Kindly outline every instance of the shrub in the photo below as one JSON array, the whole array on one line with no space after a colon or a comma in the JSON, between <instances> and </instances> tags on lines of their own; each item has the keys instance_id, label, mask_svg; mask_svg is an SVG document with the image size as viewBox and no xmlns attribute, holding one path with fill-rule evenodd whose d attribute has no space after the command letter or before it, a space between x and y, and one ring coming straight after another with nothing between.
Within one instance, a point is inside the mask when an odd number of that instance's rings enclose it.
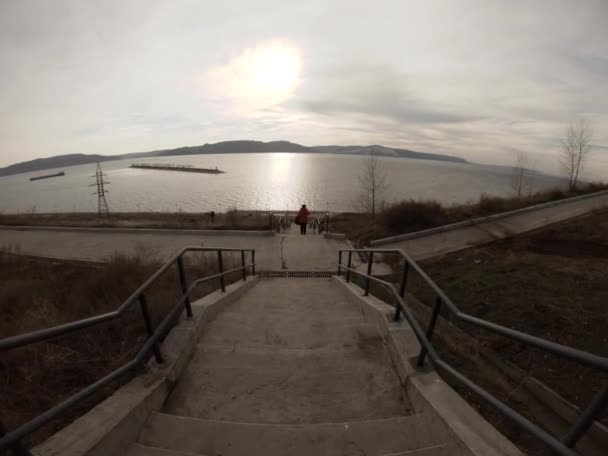
<instances>
[{"instance_id":1,"label":"shrub","mask_svg":"<svg viewBox=\"0 0 608 456\"><path fill-rule=\"evenodd\" d=\"M420 201L410 200L392 205L383 211L380 216L380 223L390 232L399 232L400 230L407 229L413 231L429 228L443 224L447 222L445 210L441 204L436 201Z\"/></svg>"}]
</instances>

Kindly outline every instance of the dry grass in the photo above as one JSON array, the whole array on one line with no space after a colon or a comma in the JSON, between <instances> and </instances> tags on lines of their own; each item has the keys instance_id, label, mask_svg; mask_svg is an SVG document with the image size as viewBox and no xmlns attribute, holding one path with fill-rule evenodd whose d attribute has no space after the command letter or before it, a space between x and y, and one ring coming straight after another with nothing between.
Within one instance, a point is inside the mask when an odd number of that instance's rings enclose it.
<instances>
[{"instance_id":1,"label":"dry grass","mask_svg":"<svg viewBox=\"0 0 608 456\"><path fill-rule=\"evenodd\" d=\"M608 325L608 312L605 307L608 297L608 211L489 245L454 253L423 263L424 269L465 312L516 329L604 356L608 356L608 336L604 330ZM463 329L479 338L502 356L551 386L577 405L584 406L608 379L606 375L589 368L568 364L567 370L563 360L500 337L457 323ZM411 283L413 292L427 304L433 299L419 281Z\"/></svg>"},{"instance_id":2,"label":"dry grass","mask_svg":"<svg viewBox=\"0 0 608 456\"><path fill-rule=\"evenodd\" d=\"M0 254L0 279L3 285L0 291L0 334L5 337L52 326L114 310L160 266L161 262L151 252L141 248L132 256L117 254L101 264L83 262L36 259L15 255L19 250L17 246L6 246ZM5 426L10 430L24 423L130 360L147 337L137 304L118 320L42 343L3 352L0 361L0 407ZM154 283L146 294L154 322L159 322L180 297L177 268L170 268ZM93 406L122 383L111 386L65 416L35 434L29 444L39 442ZM187 276L192 279L216 273L217 267L215 257L209 259L209 255L195 255L186 264ZM196 298L218 288L218 283L209 283L197 290ZM228 283L237 280L240 276L236 274L228 279ZM227 258L226 269L231 268L231 260Z\"/></svg>"},{"instance_id":3,"label":"dry grass","mask_svg":"<svg viewBox=\"0 0 608 456\"><path fill-rule=\"evenodd\" d=\"M338 214L331 219L331 231L343 233L359 245L363 245L371 240L427 229L480 217L506 212L561 199L608 189L608 184L590 184L585 187L572 191L558 189L546 192L542 192L520 197L503 198L484 195L475 203L451 206L444 206L439 202L431 200L422 201L410 200L401 202L388 207L377 216L375 221L371 223L368 214L348 213Z\"/></svg>"},{"instance_id":4,"label":"dry grass","mask_svg":"<svg viewBox=\"0 0 608 456\"><path fill-rule=\"evenodd\" d=\"M608 312L604 304L608 301L608 212L601 212L531 233L477 248L465 250L421 263L430 276L463 311L502 325L603 356L608 356ZM469 343L453 343L439 335L436 339L440 352L448 361L495 394L514 405L517 410L527 412L531 402L517 400L517 386L505 386L504 375L496 376L494 367L486 364L484 369L473 361L478 350L489 349L499 357L523 370L526 374L537 378L574 404L582 408L586 407L595 394L608 382L608 374L599 371L460 322L452 320L453 324L470 336ZM552 454L464 388L447 380L490 421L525 449L533 449L530 454ZM418 278L411 276L410 290L429 307L434 297ZM608 417L607 410L602 417Z\"/></svg>"},{"instance_id":5,"label":"dry grass","mask_svg":"<svg viewBox=\"0 0 608 456\"><path fill-rule=\"evenodd\" d=\"M423 269L464 312L515 329L603 356L608 356L608 312L605 305L608 300L608 210L484 246L468 249L421 262ZM445 307L441 314L456 327L439 323L433 340L442 358L489 391L535 422L549 419L554 426L553 418L547 418L546 410L517 383L496 369L495 363L502 360L517 367L522 379L526 374L537 378L577 406L584 408L598 391L608 382L608 374L599 371L477 328L453 319ZM467 389L449 377L444 379L489 421L530 455L552 455L546 447ZM426 327L435 296L415 273L409 272L408 289L422 304L410 300L410 308L422 326ZM393 299L383 288L372 284L372 293L389 302ZM395 271L392 281L396 282L400 274L401 261L386 258ZM603 415L604 424L608 419L608 409ZM359 277L356 281L362 286L364 282Z\"/></svg>"},{"instance_id":6,"label":"dry grass","mask_svg":"<svg viewBox=\"0 0 608 456\"><path fill-rule=\"evenodd\" d=\"M109 216L99 216L95 213L73 213L39 214L34 213L22 214L0 214L0 225L87 227L112 228L141 228L164 229L208 229L269 230L270 220L268 213L252 211L237 211L233 210L225 213L217 213L212 221L210 213L189 213L181 211L173 213L161 213L157 212L143 213L113 213Z\"/></svg>"}]
</instances>

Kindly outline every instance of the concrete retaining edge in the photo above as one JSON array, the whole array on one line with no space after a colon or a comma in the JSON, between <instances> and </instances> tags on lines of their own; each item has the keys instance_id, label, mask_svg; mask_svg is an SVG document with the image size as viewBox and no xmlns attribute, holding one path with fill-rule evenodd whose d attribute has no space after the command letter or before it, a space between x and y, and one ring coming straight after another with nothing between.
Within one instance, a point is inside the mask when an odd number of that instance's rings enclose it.
<instances>
[{"instance_id":1,"label":"concrete retaining edge","mask_svg":"<svg viewBox=\"0 0 608 456\"><path fill-rule=\"evenodd\" d=\"M273 236L276 234L272 231L240 230L198 230L186 229L182 230L170 229L134 228L107 228L85 227L68 227L44 226L0 225L0 230L17 231L47 231L70 232L86 232L112 234L151 234L174 235L202 235L206 236L211 235L240 236Z\"/></svg>"},{"instance_id":2,"label":"concrete retaining edge","mask_svg":"<svg viewBox=\"0 0 608 456\"><path fill-rule=\"evenodd\" d=\"M347 236L345 234L337 233L323 233L323 237L327 239L343 240L347 240Z\"/></svg>"},{"instance_id":3,"label":"concrete retaining edge","mask_svg":"<svg viewBox=\"0 0 608 456\"><path fill-rule=\"evenodd\" d=\"M200 336L205 325L229 304L237 299L257 282L257 277L253 277L244 282L240 281L228 286L225 293L216 291L192 303L193 318L189 319L183 314L177 324L166 337L161 347L165 360L164 365L158 365L152 360L147 364L147 369L89 411L33 449L33 454L37 456L103 456L124 454L128 445L136 440L142 427L152 412L160 410L164 402L193 354L195 343Z\"/></svg>"},{"instance_id":4,"label":"concrete retaining edge","mask_svg":"<svg viewBox=\"0 0 608 456\"><path fill-rule=\"evenodd\" d=\"M370 246L374 247L396 242L403 241L438 233L457 229L506 218L512 216L556 206L575 202L596 197L608 196L608 190L597 192L578 196L527 207L515 210L469 220L410 233L370 241Z\"/></svg>"},{"instance_id":5,"label":"concrete retaining edge","mask_svg":"<svg viewBox=\"0 0 608 456\"><path fill-rule=\"evenodd\" d=\"M352 283L347 283L339 277L333 278L359 305L366 317L376 324L385 341L390 355L403 386L407 389L408 395L416 411L428 420L428 426L432 428L444 428L448 431L445 437L460 450L450 453L456 456L523 456L522 452L487 421L432 370L416 370L411 361L419 354L420 346L412 329L406 321L392 322L391 318L395 308L372 296L364 296L362 289Z\"/></svg>"}]
</instances>

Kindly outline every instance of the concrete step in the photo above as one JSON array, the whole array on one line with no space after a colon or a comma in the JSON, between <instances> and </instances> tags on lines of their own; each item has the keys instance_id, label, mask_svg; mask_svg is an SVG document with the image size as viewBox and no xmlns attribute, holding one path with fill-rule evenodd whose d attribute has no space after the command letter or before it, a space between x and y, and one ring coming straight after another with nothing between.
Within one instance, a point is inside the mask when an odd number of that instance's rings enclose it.
<instances>
[{"instance_id":1,"label":"concrete step","mask_svg":"<svg viewBox=\"0 0 608 456\"><path fill-rule=\"evenodd\" d=\"M181 377L164 407L164 411L172 414L216 420L269 423L310 423L375 419L411 414L411 406L405 395L382 344L370 342L367 346L348 351L328 349L238 348L230 346L211 346L199 345L187 369Z\"/></svg>"},{"instance_id":2,"label":"concrete step","mask_svg":"<svg viewBox=\"0 0 608 456\"><path fill-rule=\"evenodd\" d=\"M270 320L250 317L250 319L235 320L222 317L213 323L201 340L201 344L232 345L245 345L251 347L263 345L273 345L278 347L307 348L325 347L329 346L346 348L359 345L362 339L368 340L373 337L380 339L380 335L373 325L361 323L355 324L331 322L321 320L304 324L298 319Z\"/></svg>"},{"instance_id":3,"label":"concrete step","mask_svg":"<svg viewBox=\"0 0 608 456\"><path fill-rule=\"evenodd\" d=\"M351 349L329 347L311 348L286 348L268 345L258 346L243 346L207 344L198 344L191 362L194 370L203 369L232 368L250 368L260 371L270 371L283 368L302 369L309 371L325 371L329 369L345 371L359 372L372 369L376 370L381 369L392 370L389 356L381 343L361 343Z\"/></svg>"},{"instance_id":4,"label":"concrete step","mask_svg":"<svg viewBox=\"0 0 608 456\"><path fill-rule=\"evenodd\" d=\"M380 420L297 425L258 424L195 419L159 413L155 413L150 418L139 439L139 443L149 446L174 450L188 453L229 456L305 456L318 455L373 456L404 455L408 454L429 456L443 453L432 453L430 449L442 450L441 444L445 441L441 433L425 425L425 420L421 420L418 415L403 416ZM418 453L406 453L416 450L427 451Z\"/></svg>"},{"instance_id":5,"label":"concrete step","mask_svg":"<svg viewBox=\"0 0 608 456\"><path fill-rule=\"evenodd\" d=\"M382 456L454 456L462 454L462 450L450 444L440 444L414 450L410 451L401 452L386 454Z\"/></svg>"},{"instance_id":6,"label":"concrete step","mask_svg":"<svg viewBox=\"0 0 608 456\"><path fill-rule=\"evenodd\" d=\"M161 448L148 446L135 443L130 445L126 452L126 456L204 456L206 455L177 451L169 450Z\"/></svg>"},{"instance_id":7,"label":"concrete step","mask_svg":"<svg viewBox=\"0 0 608 456\"><path fill-rule=\"evenodd\" d=\"M332 313L336 316L341 317L361 315L361 311L331 279L294 278L289 280L283 279L266 279L260 282L241 299L230 306L226 311L230 313L237 312L255 312L261 315L268 315L275 312L299 312L313 317L319 313Z\"/></svg>"},{"instance_id":8,"label":"concrete step","mask_svg":"<svg viewBox=\"0 0 608 456\"><path fill-rule=\"evenodd\" d=\"M209 419L266 423L314 423L330 421L345 421L384 418L410 413L411 407L404 397L402 389L391 369L366 368L359 371L337 368L321 370L307 367L306 362L300 367L287 366L281 368L262 370L251 367L201 368L191 369L180 380L164 407L164 411L181 415Z\"/></svg>"}]
</instances>

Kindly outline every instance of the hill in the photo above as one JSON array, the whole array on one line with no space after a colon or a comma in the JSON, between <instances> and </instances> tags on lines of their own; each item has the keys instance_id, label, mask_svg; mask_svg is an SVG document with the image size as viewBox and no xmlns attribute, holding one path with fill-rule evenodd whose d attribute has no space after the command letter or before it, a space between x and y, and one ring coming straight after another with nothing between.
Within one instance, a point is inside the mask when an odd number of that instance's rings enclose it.
<instances>
[{"instance_id":1,"label":"hill","mask_svg":"<svg viewBox=\"0 0 608 456\"><path fill-rule=\"evenodd\" d=\"M116 159L113 157L91 154L68 154L66 155L62 155L32 160L11 165L0 169L0 176L4 176L28 172L38 171L56 168L59 168Z\"/></svg>"},{"instance_id":2,"label":"hill","mask_svg":"<svg viewBox=\"0 0 608 456\"><path fill-rule=\"evenodd\" d=\"M409 158L466 163L464 159L457 157L441 154L421 152L412 151L407 149L391 148L379 145L371 145L369 146L317 146L313 148L320 153L344 154L357 155L366 155L372 153L379 156L387 156L403 158Z\"/></svg>"},{"instance_id":3,"label":"hill","mask_svg":"<svg viewBox=\"0 0 608 456\"><path fill-rule=\"evenodd\" d=\"M373 153L380 156L434 160L466 163L465 159L441 154L417 152L405 149L391 148L379 145L361 146L321 146L309 147L286 141L274 141L268 142L244 140L228 141L198 146L192 146L169 149L110 156L93 154L70 154L32 160L11 165L0 169L0 176L6 176L16 174L78 165L113 160L117 160L141 157L192 155L209 154L259 153L273 153L277 152L362 155Z\"/></svg>"}]
</instances>

